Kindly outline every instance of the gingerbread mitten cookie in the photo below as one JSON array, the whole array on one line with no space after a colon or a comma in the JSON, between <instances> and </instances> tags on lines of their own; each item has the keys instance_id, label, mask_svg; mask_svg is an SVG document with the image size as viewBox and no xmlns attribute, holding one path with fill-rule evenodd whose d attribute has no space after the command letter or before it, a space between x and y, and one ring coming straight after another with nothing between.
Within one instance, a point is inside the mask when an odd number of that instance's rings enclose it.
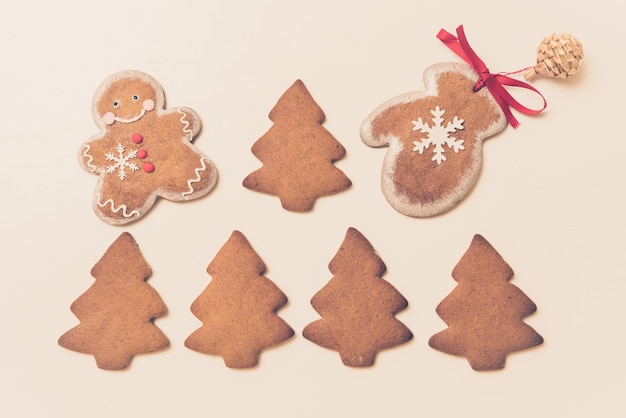
<instances>
[{"instance_id":1,"label":"gingerbread mitten cookie","mask_svg":"<svg viewBox=\"0 0 626 418\"><path fill-rule=\"evenodd\" d=\"M577 72L583 55L581 43L572 36L560 34L545 39L538 50L537 66L519 71L492 73L470 45L465 35L463 27L459 25L456 36L442 29L436 36L466 63L440 63L427 68L424 72L425 90L403 94L384 103L372 112L361 125L361 138L368 145L374 147L389 146L382 169L382 188L385 196L394 208L408 216L423 217L433 216L448 211L467 195L477 180L482 163L482 144L484 140L500 132L509 124L515 129L519 124L511 109L527 115L540 114L547 106L546 100L536 88L512 76L523 73L528 80L534 73L565 79ZM529 108L514 98L506 87L526 89L538 95L543 104L540 108Z\"/></svg>"},{"instance_id":2,"label":"gingerbread mitten cookie","mask_svg":"<svg viewBox=\"0 0 626 418\"><path fill-rule=\"evenodd\" d=\"M93 207L98 217L109 224L120 225L135 221L144 215L153 205L157 198L178 201L193 200L206 194L216 185L217 171L211 160L191 144L201 127L201 120L194 110L184 107L165 109L165 99L163 89L153 77L138 71L124 71L108 77L98 89L93 99L92 112L96 124L102 131L80 146L79 161L82 168L99 177L93 199Z\"/></svg>"},{"instance_id":3,"label":"gingerbread mitten cookie","mask_svg":"<svg viewBox=\"0 0 626 418\"><path fill-rule=\"evenodd\" d=\"M311 299L312 307L323 317L307 325L303 331L303 337L321 346L338 351L342 361L346 366L357 367L366 367L373 365L377 352L406 342L413 338L411 331L394 315L406 308L409 302L388 282L380 277L386 272L386 266L370 243L360 232L353 228L349 228L343 242L334 258L330 261L329 268L334 277Z\"/></svg>"},{"instance_id":4,"label":"gingerbread mitten cookie","mask_svg":"<svg viewBox=\"0 0 626 418\"><path fill-rule=\"evenodd\" d=\"M191 306L192 313L202 321L202 326L191 334L185 341L185 346L191 349L202 353L222 356L226 366L232 368L249 368L257 365L261 351L289 339L294 333L291 327L275 312L287 303L287 297L272 281L263 275L266 269L265 264L241 232L235 230L208 266L207 271L212 277L211 281Z\"/></svg>"},{"instance_id":5,"label":"gingerbread mitten cookie","mask_svg":"<svg viewBox=\"0 0 626 418\"><path fill-rule=\"evenodd\" d=\"M441 63L428 67L424 74L426 90L407 93L387 101L371 113L361 126L361 137L364 143L372 147L388 147L382 170L382 189L386 198L395 209L404 214L416 217L429 217L448 211L468 193L478 178L482 163L482 144L485 139L498 133L506 127L507 121L501 109L487 89L473 91L478 75L470 66L462 63Z\"/></svg>"},{"instance_id":6,"label":"gingerbread mitten cookie","mask_svg":"<svg viewBox=\"0 0 626 418\"><path fill-rule=\"evenodd\" d=\"M503 368L507 354L533 347L542 343L544 339L522 319L536 311L536 305L518 288L509 282L514 272L493 247L480 235L475 235L470 246L452 272L453 279L458 283L454 290L438 305L436 311L449 327L432 336L428 342L431 347L450 354L466 357L474 370L494 370Z\"/></svg>"},{"instance_id":7,"label":"gingerbread mitten cookie","mask_svg":"<svg viewBox=\"0 0 626 418\"><path fill-rule=\"evenodd\" d=\"M166 307L156 291L146 281L152 272L142 255L137 244L131 235L126 232L121 234L92 269L90 274L96 279L91 287L71 304L71 310L80 320L79 324L62 335L58 341L59 345L70 350L93 355L99 368L110 370L126 369L134 355L157 351L170 345L167 337L154 325L153 320L166 313Z\"/></svg>"}]
</instances>

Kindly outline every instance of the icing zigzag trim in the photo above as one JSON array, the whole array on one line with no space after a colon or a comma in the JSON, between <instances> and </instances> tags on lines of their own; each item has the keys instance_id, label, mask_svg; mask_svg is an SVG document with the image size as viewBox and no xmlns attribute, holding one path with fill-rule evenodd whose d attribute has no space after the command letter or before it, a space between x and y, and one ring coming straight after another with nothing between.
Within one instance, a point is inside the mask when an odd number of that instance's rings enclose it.
<instances>
[{"instance_id":1,"label":"icing zigzag trim","mask_svg":"<svg viewBox=\"0 0 626 418\"><path fill-rule=\"evenodd\" d=\"M177 112L182 115L179 120L184 126L183 127L183 132L189 135L189 136L188 140L191 141L193 137L193 132L190 128L189 130L190 122L186 120L187 115L181 108L177 108Z\"/></svg>"},{"instance_id":2,"label":"icing zigzag trim","mask_svg":"<svg viewBox=\"0 0 626 418\"><path fill-rule=\"evenodd\" d=\"M110 198L104 202L100 202L100 194L97 198L97 203L99 207L103 208L108 205L110 206L110 210L114 213L118 213L121 209L123 217L128 218L140 215L139 210L134 210L129 213L127 211L127 205L122 204L116 208L115 207L114 201Z\"/></svg>"},{"instance_id":3,"label":"icing zigzag trim","mask_svg":"<svg viewBox=\"0 0 626 418\"><path fill-rule=\"evenodd\" d=\"M200 159L202 166L195 169L196 178L194 179L188 179L187 183L189 190L185 192L182 193L182 197L185 198L190 195L194 192L194 187L193 189L192 183L198 182L202 179L201 178L200 172L204 171L207 169L207 165L205 161L208 161L206 157L201 157Z\"/></svg>"},{"instance_id":4,"label":"icing zigzag trim","mask_svg":"<svg viewBox=\"0 0 626 418\"><path fill-rule=\"evenodd\" d=\"M92 173L96 172L97 171L97 167L96 166L92 164L92 162L94 158L89 154L88 155L89 150L90 152L91 146L87 144L84 144L85 150L82 154L84 158L85 156L89 160L85 162L85 165L90 168Z\"/></svg>"}]
</instances>

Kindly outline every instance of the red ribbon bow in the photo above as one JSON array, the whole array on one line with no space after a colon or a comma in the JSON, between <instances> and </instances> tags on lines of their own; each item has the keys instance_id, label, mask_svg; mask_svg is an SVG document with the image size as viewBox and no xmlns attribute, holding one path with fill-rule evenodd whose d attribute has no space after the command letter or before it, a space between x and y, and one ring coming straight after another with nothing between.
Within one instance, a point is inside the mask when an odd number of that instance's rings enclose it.
<instances>
[{"instance_id":1,"label":"red ribbon bow","mask_svg":"<svg viewBox=\"0 0 626 418\"><path fill-rule=\"evenodd\" d=\"M504 113L508 121L514 129L520 124L510 110L510 106L524 114L532 115L540 113L546 108L547 104L545 98L537 89L526 83L516 79L507 76L508 73L500 73L494 74L490 73L483 61L479 58L469 45L464 33L462 25L457 28L458 38L446 31L441 29L437 36L442 42L469 64L471 65L478 74L479 78L473 89L474 93L486 86ZM540 109L531 109L522 105L515 99L511 95L503 86L519 87L531 90L539 95L543 101L543 107Z\"/></svg>"}]
</instances>

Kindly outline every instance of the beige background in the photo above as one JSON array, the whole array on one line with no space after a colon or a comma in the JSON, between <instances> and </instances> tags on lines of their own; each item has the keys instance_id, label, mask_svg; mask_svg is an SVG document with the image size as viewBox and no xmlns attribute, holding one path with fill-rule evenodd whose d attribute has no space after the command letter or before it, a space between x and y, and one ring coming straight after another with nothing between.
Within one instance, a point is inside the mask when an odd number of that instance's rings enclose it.
<instances>
[{"instance_id":1,"label":"beige background","mask_svg":"<svg viewBox=\"0 0 626 418\"><path fill-rule=\"evenodd\" d=\"M99 3L63 0L3 3L0 13L0 178L2 194L0 253L0 326L1 332L0 415L15 417L245 416L276 417L362 416L520 416L623 417L625 305L624 253L626 249L623 182L626 145L623 128L624 54L621 14L609 0L591 2L387 1L111 1ZM521 127L508 129L485 144L483 169L475 190L455 210L434 219L413 219L396 212L381 195L379 177L385 149L367 148L357 136L361 122L377 105L398 94L423 88L422 71L431 63L460 60L435 37L441 27L451 31L463 23L471 45L493 71L512 71L534 64L535 50L541 38L554 32L573 32L585 45L583 71L567 82L536 78L533 83L548 99L548 109L538 117L519 116ZM78 145L98 131L91 118L90 99L103 78L121 69L141 69L162 83L169 105L194 107L205 125L195 144L214 160L220 171L219 185L209 197L185 205L161 201L143 220L125 227L112 227L95 218L90 205L96 178L77 166ZM433 309L455 287L450 272L477 232L486 236L517 273L513 281L537 303L538 312L526 320L547 340L542 347L509 356L503 372L474 373L465 360L429 349L427 339L445 326ZM204 269L235 228L243 232L268 266L267 274L291 300L279 313L297 332L288 343L263 352L259 368L242 371L227 369L221 359L189 351L182 342L200 324L188 307L210 280ZM78 323L68 306L91 285L90 268L123 230L132 233L155 274L148 280L167 304L170 313L156 322L173 343L167 351L136 357L126 372L99 371L92 357L59 348L56 338ZM410 307L397 316L416 334L411 343L380 353L374 368L344 368L337 355L302 338L301 328L318 317L308 300L331 278L327 266L351 225L370 240L388 266L386 277L409 301ZM300 77L328 117L325 125L347 149L347 157L336 164L354 181L351 190L319 200L312 213L294 214L281 209L277 198L244 190L240 181L261 164L250 152L251 144L271 126L266 116L280 95ZM530 106L537 105L535 97L522 95Z\"/></svg>"}]
</instances>

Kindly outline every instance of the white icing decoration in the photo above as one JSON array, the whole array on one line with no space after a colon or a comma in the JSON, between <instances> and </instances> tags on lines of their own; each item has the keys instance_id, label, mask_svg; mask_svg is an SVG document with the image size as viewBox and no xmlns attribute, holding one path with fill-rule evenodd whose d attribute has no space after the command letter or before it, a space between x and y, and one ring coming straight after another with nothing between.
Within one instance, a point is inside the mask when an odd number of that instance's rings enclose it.
<instances>
[{"instance_id":1,"label":"white icing decoration","mask_svg":"<svg viewBox=\"0 0 626 418\"><path fill-rule=\"evenodd\" d=\"M131 123L137 121L143 117L146 113L146 109L142 109L139 115L129 119L124 119L119 117L115 117L115 121L122 123Z\"/></svg>"},{"instance_id":2,"label":"white icing decoration","mask_svg":"<svg viewBox=\"0 0 626 418\"><path fill-rule=\"evenodd\" d=\"M450 134L464 129L463 124L464 120L454 116L452 122L448 122L444 127L442 114L446 113L437 106L435 110L431 110L433 125L424 124L421 118L416 121L412 121L414 126L413 130L428 134L426 138L423 138L419 141L413 141L414 145L413 151L418 151L422 155L424 150L431 145L435 145L432 153L436 154L432 157L432 161L436 161L438 164L447 159L444 154L445 150L443 147L444 144L453 149L457 153L461 150L465 149L463 145L464 140L458 140L454 137L450 137Z\"/></svg>"},{"instance_id":3,"label":"white icing decoration","mask_svg":"<svg viewBox=\"0 0 626 418\"><path fill-rule=\"evenodd\" d=\"M82 152L83 157L89 158L88 159L84 164L92 170L89 170L93 173L97 171L97 167L93 163L92 165L93 157L89 154L88 154L91 148L91 146L87 144L84 144L85 149L83 153Z\"/></svg>"},{"instance_id":4,"label":"white icing decoration","mask_svg":"<svg viewBox=\"0 0 626 418\"><path fill-rule=\"evenodd\" d=\"M198 182L202 179L201 178L200 172L206 170L208 165L204 162L208 160L205 157L201 157L200 159L202 166L195 169L196 178L194 179L188 179L187 183L189 190L181 194L183 198L185 198L190 195L194 192L194 187L193 189L192 183Z\"/></svg>"},{"instance_id":5,"label":"white icing decoration","mask_svg":"<svg viewBox=\"0 0 626 418\"><path fill-rule=\"evenodd\" d=\"M114 201L110 198L104 202L100 202L100 195L98 195L97 202L100 207L103 208L108 205L110 205L110 208L113 213L118 213L121 209L122 214L125 218L129 218L133 216L137 216L140 214L138 210L134 210L129 213L127 211L127 206L123 204L115 208Z\"/></svg>"},{"instance_id":6,"label":"white icing decoration","mask_svg":"<svg viewBox=\"0 0 626 418\"><path fill-rule=\"evenodd\" d=\"M190 128L189 130L190 122L186 120L187 115L181 108L177 108L177 112L182 115L180 119L179 119L182 124L184 125L183 128L183 132L189 135L188 141L189 140L190 142L193 138L193 132Z\"/></svg>"},{"instance_id":7,"label":"white icing decoration","mask_svg":"<svg viewBox=\"0 0 626 418\"><path fill-rule=\"evenodd\" d=\"M126 168L128 168L132 171L136 171L139 170L139 166L135 162L130 163L129 160L137 156L137 151L133 150L129 151L125 156L125 148L120 142L115 148L118 154L117 156L110 152L106 153L105 157L107 161L114 161L115 163L107 167L106 172L107 174L111 174L118 171L117 177L121 180L123 180L127 177Z\"/></svg>"}]
</instances>

